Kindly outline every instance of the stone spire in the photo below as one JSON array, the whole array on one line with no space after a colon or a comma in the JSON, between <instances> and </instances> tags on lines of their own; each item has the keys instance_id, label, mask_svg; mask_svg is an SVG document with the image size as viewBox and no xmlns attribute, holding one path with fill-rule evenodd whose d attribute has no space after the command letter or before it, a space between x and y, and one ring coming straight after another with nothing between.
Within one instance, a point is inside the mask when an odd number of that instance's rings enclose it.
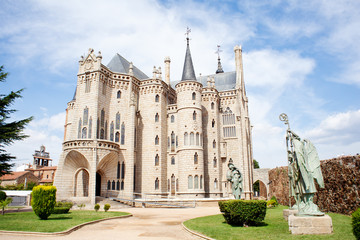
<instances>
[{"instance_id":1,"label":"stone spire","mask_svg":"<svg viewBox=\"0 0 360 240\"><path fill-rule=\"evenodd\" d=\"M220 45L217 45L218 50L216 52L218 55L218 68L216 72L216 74L220 73L224 73L223 69L222 68L220 56L221 49L220 51Z\"/></svg>"},{"instance_id":2,"label":"stone spire","mask_svg":"<svg viewBox=\"0 0 360 240\"><path fill-rule=\"evenodd\" d=\"M189 45L189 34L191 31L188 27L186 32L187 38L186 37L187 42L187 46L185 58L184 64L182 77L181 81L191 80L195 80L196 82L196 78L194 69L191 56Z\"/></svg>"}]
</instances>

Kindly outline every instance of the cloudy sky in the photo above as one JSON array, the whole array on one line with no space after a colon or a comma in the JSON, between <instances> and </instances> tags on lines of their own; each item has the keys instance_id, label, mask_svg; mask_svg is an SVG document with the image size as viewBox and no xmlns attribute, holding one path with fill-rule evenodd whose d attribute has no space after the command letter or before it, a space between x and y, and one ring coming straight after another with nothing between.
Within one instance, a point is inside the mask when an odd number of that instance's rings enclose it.
<instances>
[{"instance_id":1,"label":"cloudy sky","mask_svg":"<svg viewBox=\"0 0 360 240\"><path fill-rule=\"evenodd\" d=\"M61 152L66 104L74 94L79 58L91 48L102 52L104 65L108 63L115 53L119 53L151 77L154 65L163 67L164 56L171 56L171 80L180 80L185 52L185 31L188 25L191 29L191 50L196 74L213 74L217 67L216 45L221 45L222 64L225 71L235 70L233 47L242 44L245 78L253 131L253 144L254 158L258 160L261 167L273 167L286 165L285 133L286 127L279 119L279 114L285 112L289 116L291 127L296 133L313 141L318 150L321 160L343 155L360 153L360 1L350 1L277 0L261 1L244 0L204 1L106 0L102 1L88 0L69 1L35 0L22 1L0 0L0 62L10 74L6 83L1 83L0 94L24 88L23 97L12 106L19 111L12 115L12 120L34 116L34 120L24 131L31 136L27 140L13 144L7 150L17 157L16 164L32 162L32 153L44 143L56 165Z\"/></svg>"}]
</instances>

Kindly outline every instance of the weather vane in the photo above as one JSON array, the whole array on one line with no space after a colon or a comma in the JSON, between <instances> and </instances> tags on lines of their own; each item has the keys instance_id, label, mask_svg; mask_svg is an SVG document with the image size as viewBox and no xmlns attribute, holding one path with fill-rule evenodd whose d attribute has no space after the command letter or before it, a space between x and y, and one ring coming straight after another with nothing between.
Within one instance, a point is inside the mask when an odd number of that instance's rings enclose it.
<instances>
[{"instance_id":1,"label":"weather vane","mask_svg":"<svg viewBox=\"0 0 360 240\"><path fill-rule=\"evenodd\" d=\"M218 54L218 58L220 58L220 52L222 52L222 50L220 50L220 47L222 46L218 45L217 46L217 51L214 53Z\"/></svg>"},{"instance_id":2,"label":"weather vane","mask_svg":"<svg viewBox=\"0 0 360 240\"><path fill-rule=\"evenodd\" d=\"M280 121L284 122L285 125L288 125L288 129L290 129L290 125L289 122L288 117L285 113L281 113L279 116Z\"/></svg>"}]
</instances>

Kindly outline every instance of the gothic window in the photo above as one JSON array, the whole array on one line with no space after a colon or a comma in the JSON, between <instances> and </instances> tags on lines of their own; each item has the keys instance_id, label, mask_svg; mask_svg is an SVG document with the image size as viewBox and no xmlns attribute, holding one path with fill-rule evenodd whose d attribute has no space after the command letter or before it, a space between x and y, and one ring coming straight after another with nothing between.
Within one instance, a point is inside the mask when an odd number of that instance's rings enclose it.
<instances>
[{"instance_id":1,"label":"gothic window","mask_svg":"<svg viewBox=\"0 0 360 240\"><path fill-rule=\"evenodd\" d=\"M126 163L122 162L121 167L121 179L124 179L125 175L125 164Z\"/></svg>"},{"instance_id":2,"label":"gothic window","mask_svg":"<svg viewBox=\"0 0 360 240\"><path fill-rule=\"evenodd\" d=\"M234 126L230 126L232 127L223 127L223 133L224 137L236 137L236 127Z\"/></svg>"},{"instance_id":3,"label":"gothic window","mask_svg":"<svg viewBox=\"0 0 360 240\"><path fill-rule=\"evenodd\" d=\"M159 139L158 135L156 135L155 140L155 145L158 145L159 143Z\"/></svg>"},{"instance_id":4,"label":"gothic window","mask_svg":"<svg viewBox=\"0 0 360 240\"><path fill-rule=\"evenodd\" d=\"M116 120L115 125L116 129L120 129L120 114L119 111L116 115Z\"/></svg>"},{"instance_id":5,"label":"gothic window","mask_svg":"<svg viewBox=\"0 0 360 240\"><path fill-rule=\"evenodd\" d=\"M171 158L171 165L175 165L175 157L173 155Z\"/></svg>"},{"instance_id":6,"label":"gothic window","mask_svg":"<svg viewBox=\"0 0 360 240\"><path fill-rule=\"evenodd\" d=\"M228 106L222 115L223 125L227 127L223 127L223 135L225 138L228 137L236 137L235 117L235 114L233 113L229 107ZM231 126L232 125L234 126Z\"/></svg>"},{"instance_id":7,"label":"gothic window","mask_svg":"<svg viewBox=\"0 0 360 240\"><path fill-rule=\"evenodd\" d=\"M193 120L196 120L196 115L197 115L195 110L193 113Z\"/></svg>"},{"instance_id":8,"label":"gothic window","mask_svg":"<svg viewBox=\"0 0 360 240\"><path fill-rule=\"evenodd\" d=\"M212 128L216 127L215 126L215 120L213 118L212 123Z\"/></svg>"},{"instance_id":9,"label":"gothic window","mask_svg":"<svg viewBox=\"0 0 360 240\"><path fill-rule=\"evenodd\" d=\"M124 180L122 180L121 183L121 190L124 190Z\"/></svg>"},{"instance_id":10,"label":"gothic window","mask_svg":"<svg viewBox=\"0 0 360 240\"><path fill-rule=\"evenodd\" d=\"M188 189L193 189L193 178L190 174L188 177Z\"/></svg>"},{"instance_id":11,"label":"gothic window","mask_svg":"<svg viewBox=\"0 0 360 240\"><path fill-rule=\"evenodd\" d=\"M196 133L196 145L199 146L200 144L200 134L198 133Z\"/></svg>"},{"instance_id":12,"label":"gothic window","mask_svg":"<svg viewBox=\"0 0 360 240\"><path fill-rule=\"evenodd\" d=\"M198 156L197 151L194 155L194 164L198 164Z\"/></svg>"},{"instance_id":13,"label":"gothic window","mask_svg":"<svg viewBox=\"0 0 360 240\"><path fill-rule=\"evenodd\" d=\"M104 139L105 135L105 133L104 129L101 129L100 132L100 139Z\"/></svg>"},{"instance_id":14,"label":"gothic window","mask_svg":"<svg viewBox=\"0 0 360 240\"><path fill-rule=\"evenodd\" d=\"M175 116L173 115L171 115L171 123L174 123L175 119Z\"/></svg>"},{"instance_id":15,"label":"gothic window","mask_svg":"<svg viewBox=\"0 0 360 240\"><path fill-rule=\"evenodd\" d=\"M111 122L110 127L110 141L114 141L114 124L115 123Z\"/></svg>"},{"instance_id":16,"label":"gothic window","mask_svg":"<svg viewBox=\"0 0 360 240\"><path fill-rule=\"evenodd\" d=\"M115 142L119 142L120 137L120 133L117 131L115 134Z\"/></svg>"},{"instance_id":17,"label":"gothic window","mask_svg":"<svg viewBox=\"0 0 360 240\"><path fill-rule=\"evenodd\" d=\"M124 145L125 143L125 125L126 124L122 123L121 128L121 145Z\"/></svg>"},{"instance_id":18,"label":"gothic window","mask_svg":"<svg viewBox=\"0 0 360 240\"><path fill-rule=\"evenodd\" d=\"M217 189L218 187L218 182L217 178L215 178L214 183L214 189Z\"/></svg>"},{"instance_id":19,"label":"gothic window","mask_svg":"<svg viewBox=\"0 0 360 240\"><path fill-rule=\"evenodd\" d=\"M196 100L196 93L194 91L192 94L192 100Z\"/></svg>"},{"instance_id":20,"label":"gothic window","mask_svg":"<svg viewBox=\"0 0 360 240\"><path fill-rule=\"evenodd\" d=\"M120 89L117 93L117 99L120 99L121 97L121 93Z\"/></svg>"},{"instance_id":21,"label":"gothic window","mask_svg":"<svg viewBox=\"0 0 360 240\"><path fill-rule=\"evenodd\" d=\"M171 147L172 149L175 148L175 134L172 130L171 137Z\"/></svg>"},{"instance_id":22,"label":"gothic window","mask_svg":"<svg viewBox=\"0 0 360 240\"><path fill-rule=\"evenodd\" d=\"M187 146L188 144L188 134L189 133L185 132L184 137L184 145Z\"/></svg>"},{"instance_id":23,"label":"gothic window","mask_svg":"<svg viewBox=\"0 0 360 240\"><path fill-rule=\"evenodd\" d=\"M107 190L111 190L111 184L110 180L108 180L107 185Z\"/></svg>"},{"instance_id":24,"label":"gothic window","mask_svg":"<svg viewBox=\"0 0 360 240\"><path fill-rule=\"evenodd\" d=\"M106 93L106 82L103 82L102 87L102 94L105 95Z\"/></svg>"},{"instance_id":25,"label":"gothic window","mask_svg":"<svg viewBox=\"0 0 360 240\"><path fill-rule=\"evenodd\" d=\"M113 179L112 184L112 190L115 190L115 181Z\"/></svg>"},{"instance_id":26,"label":"gothic window","mask_svg":"<svg viewBox=\"0 0 360 240\"><path fill-rule=\"evenodd\" d=\"M178 136L176 136L176 147L178 147Z\"/></svg>"},{"instance_id":27,"label":"gothic window","mask_svg":"<svg viewBox=\"0 0 360 240\"><path fill-rule=\"evenodd\" d=\"M105 127L105 134L104 139L108 139L108 134L107 136L108 132L108 123L106 120Z\"/></svg>"},{"instance_id":28,"label":"gothic window","mask_svg":"<svg viewBox=\"0 0 360 240\"><path fill-rule=\"evenodd\" d=\"M216 148L216 141L214 139L213 144L213 148Z\"/></svg>"},{"instance_id":29,"label":"gothic window","mask_svg":"<svg viewBox=\"0 0 360 240\"><path fill-rule=\"evenodd\" d=\"M83 112L83 125L87 125L88 123L88 110L90 110L86 107Z\"/></svg>"},{"instance_id":30,"label":"gothic window","mask_svg":"<svg viewBox=\"0 0 360 240\"><path fill-rule=\"evenodd\" d=\"M81 137L82 123L82 122L81 118L80 118L78 126L78 139L82 138Z\"/></svg>"},{"instance_id":31,"label":"gothic window","mask_svg":"<svg viewBox=\"0 0 360 240\"><path fill-rule=\"evenodd\" d=\"M155 180L155 190L158 190L159 188L159 180L157 177Z\"/></svg>"},{"instance_id":32,"label":"gothic window","mask_svg":"<svg viewBox=\"0 0 360 240\"><path fill-rule=\"evenodd\" d=\"M200 189L204 188L203 187L203 176L201 174L200 179Z\"/></svg>"},{"instance_id":33,"label":"gothic window","mask_svg":"<svg viewBox=\"0 0 360 240\"><path fill-rule=\"evenodd\" d=\"M159 114L157 112L155 115L155 122L159 122Z\"/></svg>"},{"instance_id":34,"label":"gothic window","mask_svg":"<svg viewBox=\"0 0 360 240\"><path fill-rule=\"evenodd\" d=\"M88 137L89 138L91 138L92 130L92 119L90 116L89 122Z\"/></svg>"},{"instance_id":35,"label":"gothic window","mask_svg":"<svg viewBox=\"0 0 360 240\"><path fill-rule=\"evenodd\" d=\"M211 104L211 109L213 110L215 105L213 101Z\"/></svg>"},{"instance_id":36,"label":"gothic window","mask_svg":"<svg viewBox=\"0 0 360 240\"><path fill-rule=\"evenodd\" d=\"M190 144L191 146L194 145L194 134L192 131L190 134Z\"/></svg>"},{"instance_id":37,"label":"gothic window","mask_svg":"<svg viewBox=\"0 0 360 240\"><path fill-rule=\"evenodd\" d=\"M97 122L96 136L97 139L99 139L100 131L100 124L99 119L98 117Z\"/></svg>"},{"instance_id":38,"label":"gothic window","mask_svg":"<svg viewBox=\"0 0 360 240\"><path fill-rule=\"evenodd\" d=\"M156 154L155 159L155 166L159 166L159 156L160 155Z\"/></svg>"},{"instance_id":39,"label":"gothic window","mask_svg":"<svg viewBox=\"0 0 360 240\"><path fill-rule=\"evenodd\" d=\"M81 137L82 139L86 139L87 137L87 129L85 126L82 130L82 136Z\"/></svg>"},{"instance_id":40,"label":"gothic window","mask_svg":"<svg viewBox=\"0 0 360 240\"><path fill-rule=\"evenodd\" d=\"M216 168L217 166L217 159L218 158L214 157L213 162L213 167Z\"/></svg>"},{"instance_id":41,"label":"gothic window","mask_svg":"<svg viewBox=\"0 0 360 240\"><path fill-rule=\"evenodd\" d=\"M101 122L101 127L104 127L105 123L105 112L103 108L101 111L101 117L100 124Z\"/></svg>"},{"instance_id":42,"label":"gothic window","mask_svg":"<svg viewBox=\"0 0 360 240\"><path fill-rule=\"evenodd\" d=\"M195 175L194 180L194 189L198 189L199 187L199 180L198 175Z\"/></svg>"},{"instance_id":43,"label":"gothic window","mask_svg":"<svg viewBox=\"0 0 360 240\"><path fill-rule=\"evenodd\" d=\"M90 80L85 80L85 93L91 92L90 91L91 84Z\"/></svg>"},{"instance_id":44,"label":"gothic window","mask_svg":"<svg viewBox=\"0 0 360 240\"><path fill-rule=\"evenodd\" d=\"M118 190L120 190L120 181L118 179L116 185L116 190L120 191Z\"/></svg>"},{"instance_id":45,"label":"gothic window","mask_svg":"<svg viewBox=\"0 0 360 240\"><path fill-rule=\"evenodd\" d=\"M159 97L160 99L159 95L156 95L155 98L155 102L159 102Z\"/></svg>"},{"instance_id":46,"label":"gothic window","mask_svg":"<svg viewBox=\"0 0 360 240\"><path fill-rule=\"evenodd\" d=\"M117 167L117 179L120 179L120 162L118 162Z\"/></svg>"}]
</instances>

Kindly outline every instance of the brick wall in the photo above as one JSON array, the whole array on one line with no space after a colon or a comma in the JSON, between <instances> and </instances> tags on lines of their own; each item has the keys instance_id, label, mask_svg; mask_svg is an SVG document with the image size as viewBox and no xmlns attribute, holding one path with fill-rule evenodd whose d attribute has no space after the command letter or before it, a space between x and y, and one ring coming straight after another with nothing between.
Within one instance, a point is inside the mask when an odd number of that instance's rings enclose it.
<instances>
[{"instance_id":1,"label":"brick wall","mask_svg":"<svg viewBox=\"0 0 360 240\"><path fill-rule=\"evenodd\" d=\"M345 214L350 214L357 209L360 205L360 155L355 156L344 156L337 158L321 161L321 167L324 179L325 187L324 189L318 189L318 193L315 194L314 201L322 211L329 212L333 212ZM288 205L289 199L288 197L289 193L289 188L287 172L287 167L280 167L269 170L270 191L269 189L270 196L276 196L280 204L284 205Z\"/></svg>"}]
</instances>

